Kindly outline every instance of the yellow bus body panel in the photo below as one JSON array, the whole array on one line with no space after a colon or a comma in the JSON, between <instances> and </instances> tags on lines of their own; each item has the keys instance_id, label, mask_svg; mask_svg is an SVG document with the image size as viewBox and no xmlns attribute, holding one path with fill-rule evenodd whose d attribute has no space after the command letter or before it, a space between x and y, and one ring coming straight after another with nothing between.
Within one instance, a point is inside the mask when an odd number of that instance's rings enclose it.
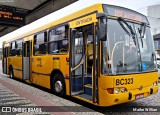
<instances>
[{"instance_id":1,"label":"yellow bus body panel","mask_svg":"<svg viewBox=\"0 0 160 115\"><path fill-rule=\"evenodd\" d=\"M31 78L33 83L35 83L39 85L50 89L50 75L52 71L52 70L56 69L61 71L64 77L68 77L69 75L69 64L70 63L66 62L66 57L69 57L68 54L64 54L66 55L52 55L36 56L32 56L32 60L35 60L33 61L32 62L32 74L33 78ZM56 65L60 65L55 67L54 58L59 58L56 64Z\"/></svg>"},{"instance_id":2,"label":"yellow bus body panel","mask_svg":"<svg viewBox=\"0 0 160 115\"><path fill-rule=\"evenodd\" d=\"M99 84L99 88L98 86L99 92L99 105L102 106L109 106L113 105L127 102L135 100L135 96L139 94L144 94L144 97L146 97L150 95L150 91L151 87L153 90L153 94L154 94L158 92L158 85L154 86L153 85L154 82L158 82L158 72L152 72L150 73L143 73L137 74L114 76L107 76L101 75L98 82ZM133 78L133 84L120 85L116 86L115 78L116 79L127 79L129 78ZM128 90L124 93L120 92L119 94L109 94L107 90L107 88L125 88ZM127 99L129 98L129 93L132 93L132 98L131 100ZM117 102L115 101L116 99L118 100ZM140 88L140 87L142 87L141 91Z\"/></svg>"},{"instance_id":3,"label":"yellow bus body panel","mask_svg":"<svg viewBox=\"0 0 160 115\"><path fill-rule=\"evenodd\" d=\"M16 78L22 79L22 56L11 56L13 57L9 57L8 60L8 64L13 66L14 69L13 70L15 79ZM8 67L9 69L9 66Z\"/></svg>"}]
</instances>

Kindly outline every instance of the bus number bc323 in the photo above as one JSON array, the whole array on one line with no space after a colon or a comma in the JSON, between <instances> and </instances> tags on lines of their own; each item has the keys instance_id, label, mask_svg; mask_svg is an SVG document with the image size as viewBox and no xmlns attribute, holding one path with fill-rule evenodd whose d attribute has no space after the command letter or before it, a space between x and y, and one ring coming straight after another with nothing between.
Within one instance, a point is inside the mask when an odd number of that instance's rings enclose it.
<instances>
[{"instance_id":1,"label":"bus number bc323","mask_svg":"<svg viewBox=\"0 0 160 115\"><path fill-rule=\"evenodd\" d=\"M128 78L124 79L116 79L116 86L121 85L133 84L133 78Z\"/></svg>"}]
</instances>

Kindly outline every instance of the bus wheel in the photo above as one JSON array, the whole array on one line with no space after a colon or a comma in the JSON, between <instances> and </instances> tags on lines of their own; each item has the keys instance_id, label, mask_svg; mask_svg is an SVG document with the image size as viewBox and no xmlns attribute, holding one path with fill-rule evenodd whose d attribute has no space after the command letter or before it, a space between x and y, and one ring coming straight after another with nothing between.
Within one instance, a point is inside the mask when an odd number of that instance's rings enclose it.
<instances>
[{"instance_id":1,"label":"bus wheel","mask_svg":"<svg viewBox=\"0 0 160 115\"><path fill-rule=\"evenodd\" d=\"M10 69L10 78L13 79L14 77L14 75L12 67Z\"/></svg>"},{"instance_id":2,"label":"bus wheel","mask_svg":"<svg viewBox=\"0 0 160 115\"><path fill-rule=\"evenodd\" d=\"M65 94L65 84L64 79L62 75L57 73L57 75L56 73L53 79L52 84L52 85L51 89L53 93L60 96L64 96Z\"/></svg>"}]
</instances>

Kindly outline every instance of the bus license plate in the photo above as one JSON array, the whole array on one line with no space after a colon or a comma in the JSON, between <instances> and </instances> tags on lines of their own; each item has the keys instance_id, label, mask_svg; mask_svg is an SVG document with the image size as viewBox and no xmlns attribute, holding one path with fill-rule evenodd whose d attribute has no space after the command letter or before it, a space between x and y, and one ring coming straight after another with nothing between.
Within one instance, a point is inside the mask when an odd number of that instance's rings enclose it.
<instances>
[{"instance_id":1,"label":"bus license plate","mask_svg":"<svg viewBox=\"0 0 160 115\"><path fill-rule=\"evenodd\" d=\"M144 97L144 94L138 94L137 96L136 94L136 99L140 99Z\"/></svg>"}]
</instances>

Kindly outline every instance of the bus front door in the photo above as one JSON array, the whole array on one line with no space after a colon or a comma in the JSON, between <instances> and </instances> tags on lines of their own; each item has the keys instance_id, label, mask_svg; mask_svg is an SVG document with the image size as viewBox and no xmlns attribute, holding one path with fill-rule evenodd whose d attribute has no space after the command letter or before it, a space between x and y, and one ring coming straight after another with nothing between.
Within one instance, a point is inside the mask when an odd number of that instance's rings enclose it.
<instances>
[{"instance_id":1,"label":"bus front door","mask_svg":"<svg viewBox=\"0 0 160 115\"><path fill-rule=\"evenodd\" d=\"M23 64L22 62L23 66L22 64L23 70L23 74L22 77L23 75L22 79L25 80L30 80L30 70L31 72L30 63L31 50L31 46L32 46L30 41L25 41L24 43L23 41L22 52L22 60Z\"/></svg>"},{"instance_id":2,"label":"bus front door","mask_svg":"<svg viewBox=\"0 0 160 115\"><path fill-rule=\"evenodd\" d=\"M83 35L82 32L80 32L76 30L72 30L71 34L72 32L70 43L71 44L70 47L70 83L71 95L74 95L79 94L84 92L84 80L85 64L85 57L84 48L85 48Z\"/></svg>"},{"instance_id":3,"label":"bus front door","mask_svg":"<svg viewBox=\"0 0 160 115\"><path fill-rule=\"evenodd\" d=\"M75 95L81 98L86 99L94 103L97 103L98 101L98 87L97 89L98 84L97 69L98 69L97 64L98 60L97 59L98 57L96 51L97 53L97 46L98 46L96 42L96 31L95 27L97 27L93 24L92 24L85 26L74 29L71 30L70 45L70 87L71 95L75 96Z\"/></svg>"}]
</instances>

